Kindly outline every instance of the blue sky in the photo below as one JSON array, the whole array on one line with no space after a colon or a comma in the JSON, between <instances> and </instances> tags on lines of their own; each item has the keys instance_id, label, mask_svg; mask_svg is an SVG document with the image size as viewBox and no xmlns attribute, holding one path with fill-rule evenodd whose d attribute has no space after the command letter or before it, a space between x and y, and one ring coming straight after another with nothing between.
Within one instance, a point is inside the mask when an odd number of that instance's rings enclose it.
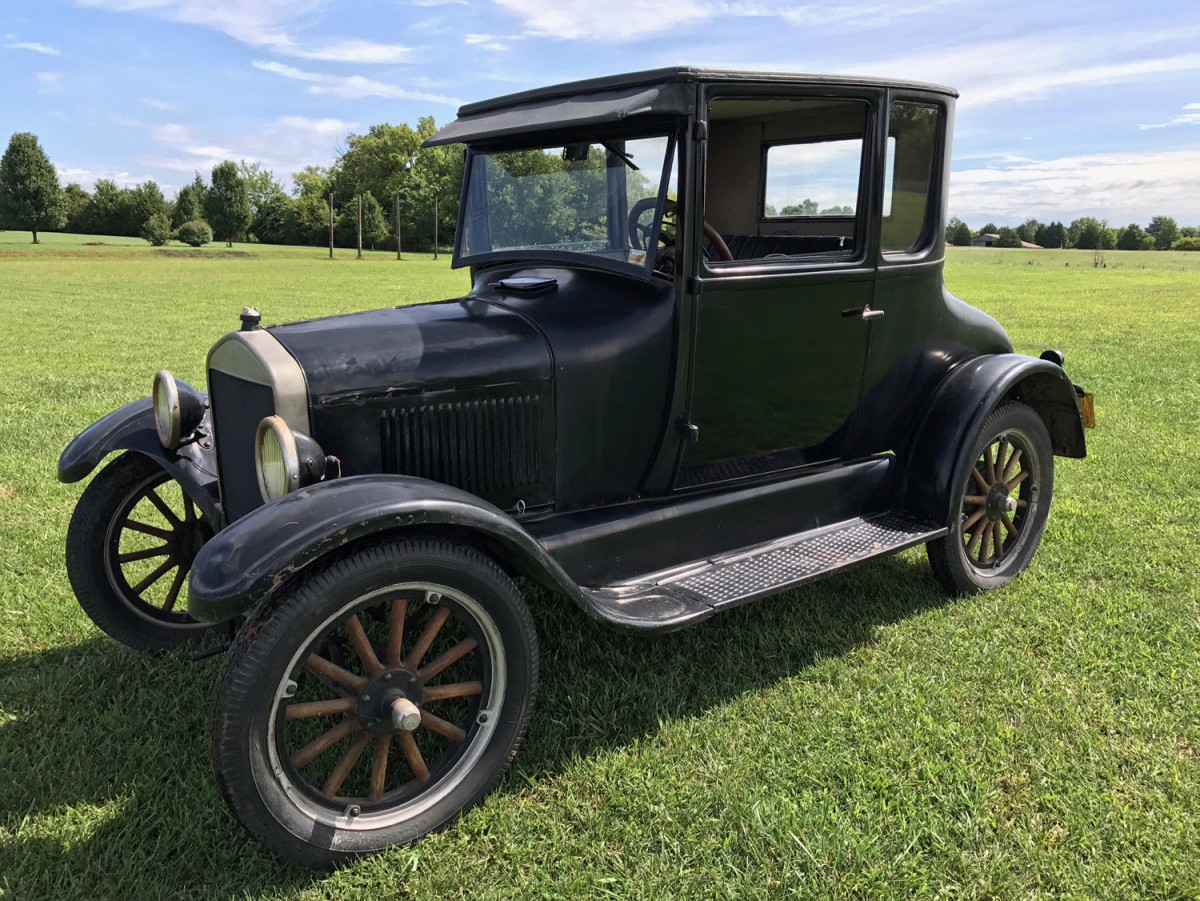
<instances>
[{"instance_id":1,"label":"blue sky","mask_svg":"<svg viewBox=\"0 0 1200 901\"><path fill-rule=\"evenodd\" d=\"M1095 215L1117 226L1163 214L1200 225L1200 4L1195 0L1059 2L913 0L909 3L658 0L632 5L574 0L377 0L371 4L319 0L0 0L0 142L14 131L34 131L66 180L90 184L105 176L126 185L153 178L170 194L224 158L260 161L288 187L293 170L334 160L347 135L384 121L414 123L421 114L449 122L459 103L564 80L677 64L882 75L949 84L960 90L950 210L975 225Z\"/></svg>"}]
</instances>

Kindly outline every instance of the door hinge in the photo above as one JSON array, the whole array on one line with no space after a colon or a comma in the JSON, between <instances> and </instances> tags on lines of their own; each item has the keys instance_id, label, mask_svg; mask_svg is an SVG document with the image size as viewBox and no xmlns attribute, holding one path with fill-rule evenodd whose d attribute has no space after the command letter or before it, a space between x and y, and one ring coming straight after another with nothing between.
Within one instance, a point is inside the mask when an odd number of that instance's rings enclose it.
<instances>
[{"instance_id":1,"label":"door hinge","mask_svg":"<svg viewBox=\"0 0 1200 901\"><path fill-rule=\"evenodd\" d=\"M708 129L707 122L703 120L696 120L694 127L694 140L701 141L707 140L708 136Z\"/></svg>"},{"instance_id":2,"label":"door hinge","mask_svg":"<svg viewBox=\"0 0 1200 901\"><path fill-rule=\"evenodd\" d=\"M684 441L691 444L697 443L699 436L699 426L689 422L684 418L677 419L676 425Z\"/></svg>"}]
</instances>

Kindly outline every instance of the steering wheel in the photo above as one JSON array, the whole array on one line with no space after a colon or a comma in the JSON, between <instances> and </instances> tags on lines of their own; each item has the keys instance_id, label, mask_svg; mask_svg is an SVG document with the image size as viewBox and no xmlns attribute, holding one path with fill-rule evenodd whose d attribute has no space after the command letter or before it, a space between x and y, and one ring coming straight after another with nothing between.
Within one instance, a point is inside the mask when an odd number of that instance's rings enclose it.
<instances>
[{"instance_id":1,"label":"steering wheel","mask_svg":"<svg viewBox=\"0 0 1200 901\"><path fill-rule=\"evenodd\" d=\"M638 201L630 208L628 222L631 239L635 244L640 244L640 249L652 250L658 241L669 247L676 243L676 225L674 221L667 223L667 218L675 219L677 215L677 202L669 199L664 202L663 225L671 227L670 233L664 228L660 230L657 242L651 234L653 227L653 221L643 223L639 220L646 212L654 210L657 204L657 198L647 197ZM704 236L711 244L721 261L732 261L734 258L725 241L712 225L705 221L703 225Z\"/></svg>"}]
</instances>

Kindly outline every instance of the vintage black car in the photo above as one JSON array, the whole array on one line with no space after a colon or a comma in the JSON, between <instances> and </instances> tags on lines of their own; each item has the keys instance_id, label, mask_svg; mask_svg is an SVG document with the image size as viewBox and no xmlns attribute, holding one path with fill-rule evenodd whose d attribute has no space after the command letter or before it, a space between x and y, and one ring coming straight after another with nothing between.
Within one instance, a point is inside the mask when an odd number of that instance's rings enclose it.
<instances>
[{"instance_id":1,"label":"vintage black car","mask_svg":"<svg viewBox=\"0 0 1200 901\"><path fill-rule=\"evenodd\" d=\"M1065 375L1061 353L1020 356L996 321L952 296L942 284L946 192L954 91L905 82L674 68L562 85L468 105L428 143L467 145L454 266L470 266L474 287L463 298L263 328L253 310L208 353L207 395L159 371L151 394L89 426L62 454L59 478L77 482L117 451L83 493L67 537L67 571L82 606L104 631L135 648L166 649L214 628L237 628L213 715L213 758L222 793L237 819L275 852L308 863L330 863L416 838L447 823L495 786L529 724L539 670L536 630L514 579L524 576L621 630L665 633L878 556L925 544L935 578L955 596L1006 584L1030 563L1044 530L1053 488L1053 456L1084 457L1089 398ZM187 614L179 601L190 572Z\"/></svg>"}]
</instances>

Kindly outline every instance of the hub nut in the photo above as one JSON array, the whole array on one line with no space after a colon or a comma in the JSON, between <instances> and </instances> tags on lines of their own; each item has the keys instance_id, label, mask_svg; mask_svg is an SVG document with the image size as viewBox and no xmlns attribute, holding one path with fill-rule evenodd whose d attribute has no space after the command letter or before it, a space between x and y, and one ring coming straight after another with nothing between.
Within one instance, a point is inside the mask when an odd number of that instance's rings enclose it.
<instances>
[{"instance_id":1,"label":"hub nut","mask_svg":"<svg viewBox=\"0 0 1200 901\"><path fill-rule=\"evenodd\" d=\"M408 732L414 731L421 722L421 715L419 710L413 702L406 698L397 698L390 704L391 720L394 728Z\"/></svg>"}]
</instances>

